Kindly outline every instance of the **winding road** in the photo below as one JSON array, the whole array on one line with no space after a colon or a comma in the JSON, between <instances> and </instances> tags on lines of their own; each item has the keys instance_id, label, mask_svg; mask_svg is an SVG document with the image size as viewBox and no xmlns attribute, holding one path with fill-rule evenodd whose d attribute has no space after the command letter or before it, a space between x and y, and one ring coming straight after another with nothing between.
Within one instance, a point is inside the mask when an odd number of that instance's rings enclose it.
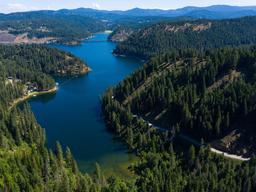
<instances>
[{"instance_id":1,"label":"winding road","mask_svg":"<svg viewBox=\"0 0 256 192\"><path fill-rule=\"evenodd\" d=\"M234 159L232 160L248 161L251 159L249 158L244 158L244 157L233 154L232 154L222 151L216 149L211 147L210 149L211 151L212 152L216 154L222 155L227 158ZM190 143L191 143L196 146L201 146L201 143L200 143L194 139L186 135L182 134L178 134L177 136L182 139L188 141ZM162 132L167 131L168 129L154 125L148 121L142 118L143 117L138 117L140 118L149 125ZM139 118L137 117L139 116L135 115L133 116ZM172 136L171 141L173 138Z\"/></svg>"}]
</instances>

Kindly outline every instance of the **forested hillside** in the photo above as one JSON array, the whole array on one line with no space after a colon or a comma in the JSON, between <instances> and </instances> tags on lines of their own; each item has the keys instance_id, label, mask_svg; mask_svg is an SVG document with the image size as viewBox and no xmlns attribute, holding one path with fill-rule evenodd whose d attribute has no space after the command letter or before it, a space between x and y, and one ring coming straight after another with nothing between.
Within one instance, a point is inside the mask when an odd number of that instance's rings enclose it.
<instances>
[{"instance_id":1,"label":"forested hillside","mask_svg":"<svg viewBox=\"0 0 256 192\"><path fill-rule=\"evenodd\" d=\"M133 56L145 58L169 51L171 49L178 49L195 48L200 50L216 48L227 46L248 45L256 43L256 34L255 30L256 26L256 17L246 17L237 19L216 21L204 20L188 21L173 23L167 23L165 22L156 24L133 33L127 40L117 46L114 52L115 54Z\"/></svg>"},{"instance_id":2,"label":"forested hillside","mask_svg":"<svg viewBox=\"0 0 256 192\"><path fill-rule=\"evenodd\" d=\"M202 53L195 50L181 51L175 51L153 58L141 69L125 80L115 89L113 94L116 100L121 104L130 109L135 114L143 117L167 129L189 134L195 138L200 142L201 137L208 142L220 139L231 133L234 134L223 147L228 151L238 154L252 156L255 152L255 145L256 133L253 128L256 105L255 99L256 95L256 87L255 83L256 71L255 65L256 59L256 46L251 47L231 48L224 48L213 51L209 51Z\"/></svg>"},{"instance_id":3,"label":"forested hillside","mask_svg":"<svg viewBox=\"0 0 256 192\"><path fill-rule=\"evenodd\" d=\"M195 50L188 50L171 52L153 58L139 70L135 72L113 89L109 89L102 99L102 107L109 129L126 142L131 151L135 151L141 158L141 163L133 168L138 175L136 185L139 191L246 191L255 191L256 176L255 171L255 159L242 163L226 159L221 156L211 153L209 148L212 140L223 138L236 129L237 135L225 146L225 150L232 153L253 157L255 153L255 138L256 134L254 129L255 121L251 115L255 114L256 104L255 100L256 94L255 75L256 47L243 47L241 48L225 48L201 53ZM180 142L176 144L180 135L197 139L201 146L197 151L193 146L188 150L180 148ZM250 124L244 119L250 119ZM147 121L154 123L153 127Z\"/></svg>"}]
</instances>

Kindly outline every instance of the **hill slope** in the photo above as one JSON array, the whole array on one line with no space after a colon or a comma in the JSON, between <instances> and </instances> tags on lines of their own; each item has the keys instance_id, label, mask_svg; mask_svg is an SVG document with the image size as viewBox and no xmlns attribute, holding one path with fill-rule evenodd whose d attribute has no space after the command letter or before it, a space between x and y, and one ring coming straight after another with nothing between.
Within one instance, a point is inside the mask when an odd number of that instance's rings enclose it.
<instances>
[{"instance_id":1,"label":"hill slope","mask_svg":"<svg viewBox=\"0 0 256 192\"><path fill-rule=\"evenodd\" d=\"M180 131L200 140L202 138L206 141L211 142L215 140L220 139L231 133L232 137L226 139L224 146L225 150L242 155L249 156L256 153L254 144L256 138L256 134L252 127L254 123L253 116L255 114L256 106L255 98L256 96L256 86L255 81L256 73L255 64L256 58L254 46L249 48L225 48L214 51L209 51L202 54L194 50L187 51L173 52L150 59L147 65L122 82L114 91L113 96L120 104L129 109L135 114L143 117L161 127L175 131Z\"/></svg>"}]
</instances>

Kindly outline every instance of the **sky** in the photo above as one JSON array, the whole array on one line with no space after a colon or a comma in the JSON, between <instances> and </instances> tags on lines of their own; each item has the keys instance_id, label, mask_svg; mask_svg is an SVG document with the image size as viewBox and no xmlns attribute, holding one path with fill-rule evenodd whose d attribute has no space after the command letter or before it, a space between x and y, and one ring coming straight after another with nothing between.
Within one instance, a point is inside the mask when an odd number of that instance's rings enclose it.
<instances>
[{"instance_id":1,"label":"sky","mask_svg":"<svg viewBox=\"0 0 256 192\"><path fill-rule=\"evenodd\" d=\"M64 8L71 9L82 7L89 8L109 10L124 10L131 9L136 7L143 8L148 8L153 9L157 8L162 9L175 9L187 6L197 6L201 7L205 6L221 4L222 5L234 5L245 6L256 5L256 0L0 0L0 12L5 13L25 11L34 10L55 10Z\"/></svg>"}]
</instances>

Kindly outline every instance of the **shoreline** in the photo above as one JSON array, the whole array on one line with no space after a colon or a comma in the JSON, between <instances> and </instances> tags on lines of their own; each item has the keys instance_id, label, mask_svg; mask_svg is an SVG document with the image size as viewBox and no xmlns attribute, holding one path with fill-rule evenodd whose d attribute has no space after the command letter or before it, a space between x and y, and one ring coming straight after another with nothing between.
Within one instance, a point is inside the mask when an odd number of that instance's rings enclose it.
<instances>
[{"instance_id":1,"label":"shoreline","mask_svg":"<svg viewBox=\"0 0 256 192\"><path fill-rule=\"evenodd\" d=\"M9 108L10 111L13 107L14 107L20 103L21 103L32 98L33 97L38 97L36 96L52 93L57 92L58 88L57 86L54 87L46 91L33 92L16 99L12 102Z\"/></svg>"},{"instance_id":2,"label":"shoreline","mask_svg":"<svg viewBox=\"0 0 256 192\"><path fill-rule=\"evenodd\" d=\"M78 39L74 40L76 39L73 40L61 43L62 42L56 43L58 44L62 44L68 46L78 46L83 45L81 44L88 40L92 39L94 36L94 34L105 34L109 35L114 31L108 30L104 30L106 31L95 32L97 33L92 33L92 35L90 35L90 36Z\"/></svg>"},{"instance_id":3,"label":"shoreline","mask_svg":"<svg viewBox=\"0 0 256 192\"><path fill-rule=\"evenodd\" d=\"M48 90L44 91L38 91L30 93L27 95L23 95L23 96L18 98L11 102L10 107L8 109L10 110L18 104L27 100L31 99L33 97L38 97L36 96L52 93L57 92L58 88L58 87L56 84L54 87ZM93 70L89 67L90 66L84 65L83 69L81 70L79 75L76 76L82 76L87 74Z\"/></svg>"}]
</instances>

